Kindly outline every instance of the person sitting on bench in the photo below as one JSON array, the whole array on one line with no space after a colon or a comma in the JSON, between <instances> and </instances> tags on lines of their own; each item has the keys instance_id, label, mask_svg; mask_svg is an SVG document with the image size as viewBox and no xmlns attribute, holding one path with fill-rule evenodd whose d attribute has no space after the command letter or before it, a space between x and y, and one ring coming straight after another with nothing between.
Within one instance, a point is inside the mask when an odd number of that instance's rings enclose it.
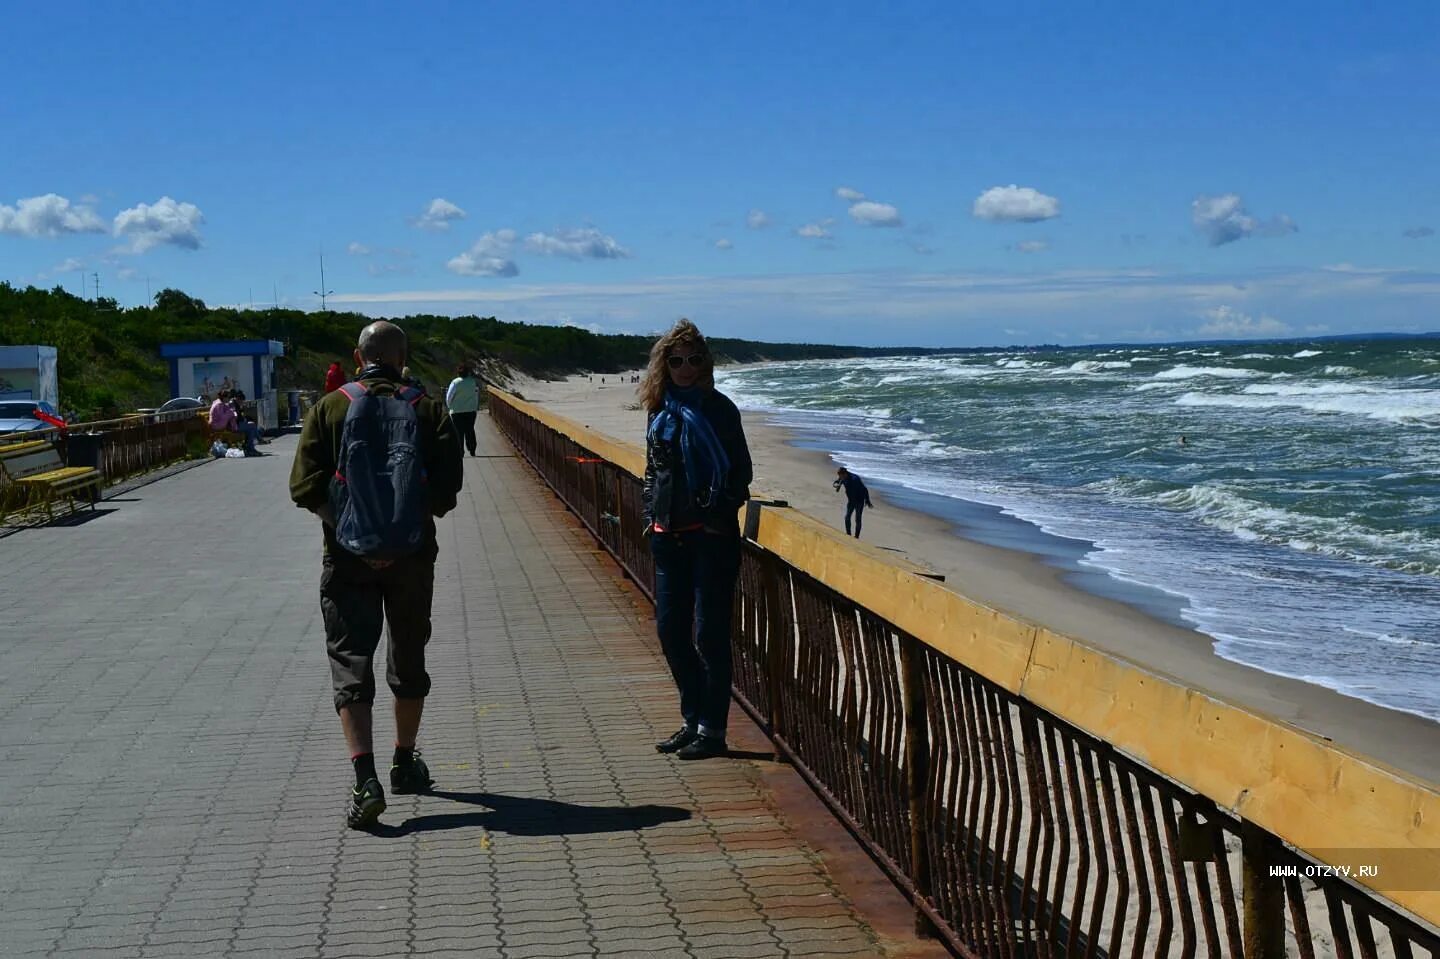
<instances>
[{"instance_id":1,"label":"person sitting on bench","mask_svg":"<svg viewBox=\"0 0 1440 959\"><path fill-rule=\"evenodd\" d=\"M256 445L258 437L258 427L252 422L242 422L229 402L231 395L229 390L221 390L210 408L209 418L211 429L215 431L227 431L244 433L244 451L247 456L259 455Z\"/></svg>"}]
</instances>

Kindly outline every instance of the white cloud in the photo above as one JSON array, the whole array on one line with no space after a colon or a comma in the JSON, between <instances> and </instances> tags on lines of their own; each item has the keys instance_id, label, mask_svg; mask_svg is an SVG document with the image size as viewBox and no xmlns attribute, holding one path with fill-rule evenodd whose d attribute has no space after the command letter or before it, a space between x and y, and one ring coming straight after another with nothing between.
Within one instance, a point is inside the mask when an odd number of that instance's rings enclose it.
<instances>
[{"instance_id":1,"label":"white cloud","mask_svg":"<svg viewBox=\"0 0 1440 959\"><path fill-rule=\"evenodd\" d=\"M746 220L747 227L751 229L762 229L769 225L771 221L769 217L763 210L757 209L751 209L748 214Z\"/></svg>"},{"instance_id":2,"label":"white cloud","mask_svg":"<svg viewBox=\"0 0 1440 959\"><path fill-rule=\"evenodd\" d=\"M1013 249L1018 252L1023 253L1036 253L1046 251L1049 247L1049 242L1045 240L1026 240L1014 244Z\"/></svg>"},{"instance_id":3,"label":"white cloud","mask_svg":"<svg viewBox=\"0 0 1440 959\"><path fill-rule=\"evenodd\" d=\"M1263 236L1279 236L1298 231L1298 227L1288 215L1279 214L1267 221L1260 221L1249 215L1240 196L1232 193L1219 195L1200 195L1192 203L1192 219L1195 229L1205 236L1210 246L1219 246L1254 235Z\"/></svg>"},{"instance_id":4,"label":"white cloud","mask_svg":"<svg viewBox=\"0 0 1440 959\"><path fill-rule=\"evenodd\" d=\"M439 231L449 229L452 222L466 218L467 212L457 205L443 198L434 198L430 203L424 213L414 220L414 225L423 229Z\"/></svg>"},{"instance_id":5,"label":"white cloud","mask_svg":"<svg viewBox=\"0 0 1440 959\"><path fill-rule=\"evenodd\" d=\"M84 205L72 206L68 199L52 193L40 196L19 199L15 207L0 204L0 234L33 237L53 237L66 234L107 232L104 222L92 209Z\"/></svg>"},{"instance_id":6,"label":"white cloud","mask_svg":"<svg viewBox=\"0 0 1440 959\"><path fill-rule=\"evenodd\" d=\"M188 202L179 202L167 196L163 196L153 204L141 204L121 212L114 218L114 235L130 237L129 253L143 253L159 245L171 245L190 250L198 249L203 242L198 229L204 221L204 216L198 207Z\"/></svg>"},{"instance_id":7,"label":"white cloud","mask_svg":"<svg viewBox=\"0 0 1440 959\"><path fill-rule=\"evenodd\" d=\"M871 201L861 201L852 205L849 210L850 217L862 225L880 227L897 227L903 225L903 221L897 208L892 205Z\"/></svg>"},{"instance_id":8,"label":"white cloud","mask_svg":"<svg viewBox=\"0 0 1440 959\"><path fill-rule=\"evenodd\" d=\"M842 186L835 189L835 195L839 198L852 203L866 199L865 195L861 192L848 187Z\"/></svg>"},{"instance_id":9,"label":"white cloud","mask_svg":"<svg viewBox=\"0 0 1440 959\"><path fill-rule=\"evenodd\" d=\"M830 238L832 235L826 227L829 225L829 221L821 221L823 222L806 224L796 229L795 234L801 237L811 239L823 239Z\"/></svg>"},{"instance_id":10,"label":"white cloud","mask_svg":"<svg viewBox=\"0 0 1440 959\"><path fill-rule=\"evenodd\" d=\"M482 235L467 251L449 260L446 265L447 269L460 275L475 276L510 277L518 275L518 268L510 257L517 237L516 231L509 229L503 229Z\"/></svg>"},{"instance_id":11,"label":"white cloud","mask_svg":"<svg viewBox=\"0 0 1440 959\"><path fill-rule=\"evenodd\" d=\"M723 250L729 250L733 248L733 242L726 238L722 238L717 240L716 240L714 245L716 249Z\"/></svg>"},{"instance_id":12,"label":"white cloud","mask_svg":"<svg viewBox=\"0 0 1440 959\"><path fill-rule=\"evenodd\" d=\"M85 268L85 262L75 257L68 257L60 263L51 268L48 272L50 275L74 272Z\"/></svg>"},{"instance_id":13,"label":"white cloud","mask_svg":"<svg viewBox=\"0 0 1440 959\"><path fill-rule=\"evenodd\" d=\"M1060 202L1057 198L1043 194L1031 187L1021 187L1013 185L993 187L981 194L974 202L972 213L975 217L996 222L1037 222L1060 216Z\"/></svg>"},{"instance_id":14,"label":"white cloud","mask_svg":"<svg viewBox=\"0 0 1440 959\"><path fill-rule=\"evenodd\" d=\"M631 252L619 245L615 239L592 227L563 229L550 234L538 232L528 235L525 241L526 249L542 255L560 256L575 260L588 259L616 259L629 257Z\"/></svg>"},{"instance_id":15,"label":"white cloud","mask_svg":"<svg viewBox=\"0 0 1440 959\"><path fill-rule=\"evenodd\" d=\"M117 269L117 277L123 281L133 281L141 278L145 275L140 271L131 267L125 266Z\"/></svg>"},{"instance_id":16,"label":"white cloud","mask_svg":"<svg viewBox=\"0 0 1440 959\"><path fill-rule=\"evenodd\" d=\"M358 242L350 242L347 247L347 253L356 256L369 256L374 252L373 248L367 246Z\"/></svg>"},{"instance_id":17,"label":"white cloud","mask_svg":"<svg viewBox=\"0 0 1440 959\"><path fill-rule=\"evenodd\" d=\"M1283 335L1290 332L1290 326L1270 316L1262 314L1258 319L1226 305L1219 305L1200 314L1208 321L1194 332L1197 336L1223 338L1239 338Z\"/></svg>"}]
</instances>

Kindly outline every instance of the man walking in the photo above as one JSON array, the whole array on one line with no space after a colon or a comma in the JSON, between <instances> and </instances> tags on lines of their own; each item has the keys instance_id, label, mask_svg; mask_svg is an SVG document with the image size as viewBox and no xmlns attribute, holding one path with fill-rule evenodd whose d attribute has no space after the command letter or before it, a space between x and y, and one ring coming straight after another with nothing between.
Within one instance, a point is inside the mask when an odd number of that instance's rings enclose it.
<instances>
[{"instance_id":1,"label":"man walking","mask_svg":"<svg viewBox=\"0 0 1440 959\"><path fill-rule=\"evenodd\" d=\"M389 777L394 794L425 793L433 783L416 747L423 706L432 682L425 668L425 648L430 636L434 566L438 552L433 518L453 510L461 484L460 453L452 424L438 404L402 381L408 346L402 329L380 320L362 330L354 357L361 368L356 380L323 397L304 420L290 481L292 501L322 518L324 550L320 592L335 703L354 767L355 783L349 794L346 821L351 828L369 828L385 809L385 796L377 775L372 742L372 706L375 696L373 660L384 626L389 623L386 680L394 695L396 741Z\"/></svg>"},{"instance_id":2,"label":"man walking","mask_svg":"<svg viewBox=\"0 0 1440 959\"><path fill-rule=\"evenodd\" d=\"M847 506L845 516L845 527L847 535L851 535L851 519L854 515L854 537L860 539L863 510L873 505L870 501L867 488L860 477L850 473L846 468L842 467L837 470L837 478L832 485L838 492L843 486L847 499Z\"/></svg>"}]
</instances>

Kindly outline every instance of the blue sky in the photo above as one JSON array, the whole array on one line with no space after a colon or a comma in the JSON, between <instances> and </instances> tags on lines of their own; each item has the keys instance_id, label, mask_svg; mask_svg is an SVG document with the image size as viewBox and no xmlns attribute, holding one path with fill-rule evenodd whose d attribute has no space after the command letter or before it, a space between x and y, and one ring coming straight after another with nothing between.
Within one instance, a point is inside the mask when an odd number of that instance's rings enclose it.
<instances>
[{"instance_id":1,"label":"blue sky","mask_svg":"<svg viewBox=\"0 0 1440 959\"><path fill-rule=\"evenodd\" d=\"M1433 3L1209 5L733 3L711 13L687 4L105 4L56 12L4 0L4 22L18 27L0 69L0 280L78 288L82 271L127 306L168 285L217 303L316 307L322 248L331 305L384 316L424 310L647 333L686 314L712 334L842 343L960 345L1440 329L1440 6Z\"/></svg>"}]
</instances>

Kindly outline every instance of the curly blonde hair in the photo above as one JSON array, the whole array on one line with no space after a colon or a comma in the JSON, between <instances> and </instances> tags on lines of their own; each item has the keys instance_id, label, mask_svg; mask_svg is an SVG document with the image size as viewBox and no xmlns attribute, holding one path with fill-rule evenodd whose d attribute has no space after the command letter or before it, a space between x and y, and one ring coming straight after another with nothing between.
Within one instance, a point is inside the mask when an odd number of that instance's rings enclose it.
<instances>
[{"instance_id":1,"label":"curly blonde hair","mask_svg":"<svg viewBox=\"0 0 1440 959\"><path fill-rule=\"evenodd\" d=\"M665 388L670 382L666 359L675 352L685 356L695 352L704 353L706 360L696 384L708 388L714 388L714 359L703 336L695 325L687 319L680 319L672 329L655 341L651 349L646 371L636 391L642 406L650 413L656 412L664 407ZM679 347L689 347L682 351Z\"/></svg>"}]
</instances>

